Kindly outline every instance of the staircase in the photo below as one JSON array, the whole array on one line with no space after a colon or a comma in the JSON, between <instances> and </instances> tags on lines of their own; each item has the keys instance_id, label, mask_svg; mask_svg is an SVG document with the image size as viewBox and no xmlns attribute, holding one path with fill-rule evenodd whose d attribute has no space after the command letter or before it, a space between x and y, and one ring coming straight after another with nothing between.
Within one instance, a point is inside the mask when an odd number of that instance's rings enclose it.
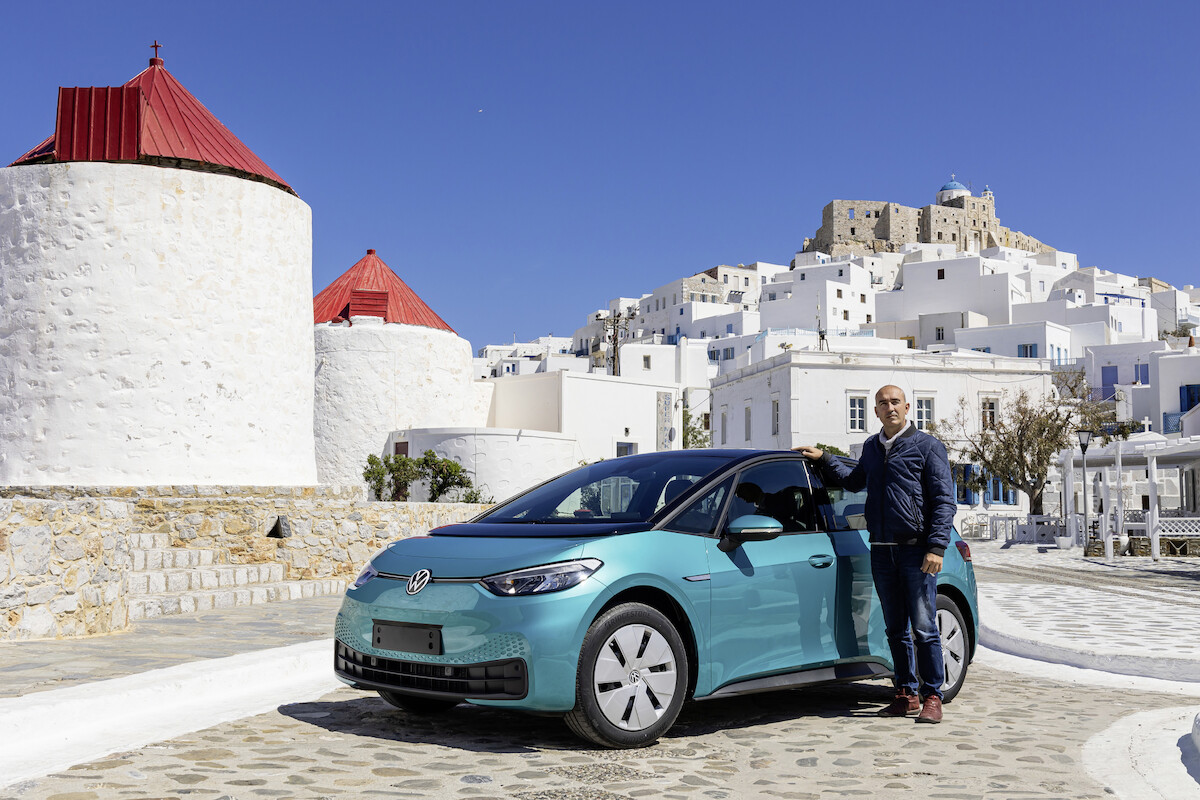
<instances>
[{"instance_id":1,"label":"staircase","mask_svg":"<svg viewBox=\"0 0 1200 800\"><path fill-rule=\"evenodd\" d=\"M214 549L171 547L168 533L130 535L132 568L126 579L126 599L130 622L276 601L339 594L345 590L346 582L341 579L284 580L285 567L277 563L253 564L227 564L227 553Z\"/></svg>"}]
</instances>

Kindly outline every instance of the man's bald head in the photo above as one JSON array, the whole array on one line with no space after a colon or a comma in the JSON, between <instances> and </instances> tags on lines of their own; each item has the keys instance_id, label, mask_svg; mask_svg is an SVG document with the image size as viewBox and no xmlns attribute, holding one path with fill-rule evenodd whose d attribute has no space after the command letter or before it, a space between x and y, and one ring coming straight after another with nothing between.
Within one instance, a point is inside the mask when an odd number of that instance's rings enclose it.
<instances>
[{"instance_id":1,"label":"man's bald head","mask_svg":"<svg viewBox=\"0 0 1200 800\"><path fill-rule=\"evenodd\" d=\"M906 426L909 405L902 389L894 385L886 385L878 390L875 397L875 412L882 424L884 432L889 438L893 436Z\"/></svg>"}]
</instances>

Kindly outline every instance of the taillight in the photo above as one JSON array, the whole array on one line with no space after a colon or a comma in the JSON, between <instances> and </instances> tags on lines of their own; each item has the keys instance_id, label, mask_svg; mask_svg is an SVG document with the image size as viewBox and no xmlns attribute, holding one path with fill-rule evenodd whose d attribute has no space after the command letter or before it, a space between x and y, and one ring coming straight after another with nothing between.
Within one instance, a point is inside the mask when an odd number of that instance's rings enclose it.
<instances>
[{"instance_id":1,"label":"taillight","mask_svg":"<svg viewBox=\"0 0 1200 800\"><path fill-rule=\"evenodd\" d=\"M959 551L962 558L965 562L971 562L972 558L969 546L965 541L959 540L955 542L955 544Z\"/></svg>"}]
</instances>

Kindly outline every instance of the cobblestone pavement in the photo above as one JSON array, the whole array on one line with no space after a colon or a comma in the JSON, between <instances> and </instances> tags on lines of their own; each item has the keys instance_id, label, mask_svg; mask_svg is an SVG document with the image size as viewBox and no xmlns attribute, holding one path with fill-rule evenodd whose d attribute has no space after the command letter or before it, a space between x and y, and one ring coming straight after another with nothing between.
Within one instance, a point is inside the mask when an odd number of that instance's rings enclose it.
<instances>
[{"instance_id":1,"label":"cobblestone pavement","mask_svg":"<svg viewBox=\"0 0 1200 800\"><path fill-rule=\"evenodd\" d=\"M636 751L595 750L577 740L560 720L464 705L445 715L426 719L392 709L375 695L342 688L314 702L297 703L7 787L0 794L23 800L108 800L112 798L446 798L542 800L617 800L621 798L908 798L1105 798L1113 796L1082 768L1084 741L1131 714L1193 702L1173 692L1102 688L1003 671L995 666L1012 662L983 654L939 727L874 716L891 692L884 681L689 703L675 727L656 746ZM1121 649L1146 633L1146 608L1190 624L1200 600L1200 563L1197 559L1086 561L1075 551L972 542L980 588L1016 625L1049 626L1044 633L1087 649ZM340 598L319 598L140 623L128 634L71 642L31 642L0 646L0 695L17 695L202 659L327 637ZM1178 650L1189 643L1167 626L1155 643Z\"/></svg>"},{"instance_id":2,"label":"cobblestone pavement","mask_svg":"<svg viewBox=\"0 0 1200 800\"><path fill-rule=\"evenodd\" d=\"M873 713L890 695L882 682L767 694L688 704L678 724L655 746L637 751L604 751L583 746L559 720L464 705L437 718L422 718L392 709L376 696L344 688L311 703L296 704L7 788L20 800L106 800L110 798L472 798L517 798L521 800L616 800L620 798L904 798L1102 798L1110 795L1083 771L1080 753L1085 740L1130 712L1177 705L1173 695L1069 686L999 671L978 663L940 726L921 726L908 719L879 719Z\"/></svg>"}]
</instances>

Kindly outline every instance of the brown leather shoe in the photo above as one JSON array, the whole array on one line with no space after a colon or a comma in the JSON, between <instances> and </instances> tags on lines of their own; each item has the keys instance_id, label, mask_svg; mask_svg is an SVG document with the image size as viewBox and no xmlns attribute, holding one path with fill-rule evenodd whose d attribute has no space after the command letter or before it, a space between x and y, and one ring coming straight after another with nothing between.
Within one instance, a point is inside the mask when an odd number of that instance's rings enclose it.
<instances>
[{"instance_id":1,"label":"brown leather shoe","mask_svg":"<svg viewBox=\"0 0 1200 800\"><path fill-rule=\"evenodd\" d=\"M920 712L916 719L917 723L928 723L934 724L942 722L942 701L936 696L931 695L925 698Z\"/></svg>"},{"instance_id":2,"label":"brown leather shoe","mask_svg":"<svg viewBox=\"0 0 1200 800\"><path fill-rule=\"evenodd\" d=\"M920 708L919 698L915 695L910 694L905 690L899 690L889 705L881 709L876 713L880 716L891 717L902 717L915 712Z\"/></svg>"}]
</instances>

